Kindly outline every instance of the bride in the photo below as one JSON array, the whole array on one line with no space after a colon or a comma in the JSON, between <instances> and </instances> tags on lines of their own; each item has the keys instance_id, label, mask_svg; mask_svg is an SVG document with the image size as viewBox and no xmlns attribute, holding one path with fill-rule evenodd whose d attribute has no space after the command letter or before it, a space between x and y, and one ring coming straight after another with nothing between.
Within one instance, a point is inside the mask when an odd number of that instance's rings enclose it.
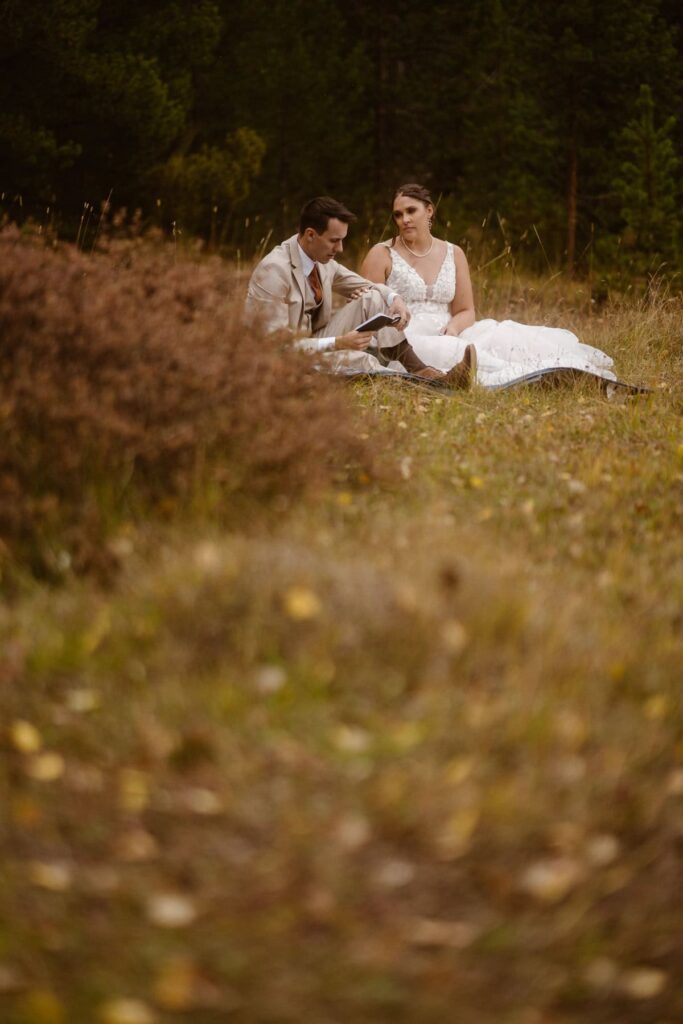
<instances>
[{"instance_id":1,"label":"bride","mask_svg":"<svg viewBox=\"0 0 683 1024\"><path fill-rule=\"evenodd\" d=\"M562 367L586 372L608 380L615 380L612 359L600 350L583 344L569 330L486 319L476 322L472 287L467 259L461 247L432 236L431 229L435 208L428 190L417 184L405 184L397 190L393 203L393 217L398 235L389 241L376 244L368 253L361 268L361 274L372 281L388 285L404 299L411 313L406 335L417 355L429 365L446 372L462 359L468 345L475 345L477 357L477 383L487 386L502 385L536 371Z\"/></svg>"}]
</instances>

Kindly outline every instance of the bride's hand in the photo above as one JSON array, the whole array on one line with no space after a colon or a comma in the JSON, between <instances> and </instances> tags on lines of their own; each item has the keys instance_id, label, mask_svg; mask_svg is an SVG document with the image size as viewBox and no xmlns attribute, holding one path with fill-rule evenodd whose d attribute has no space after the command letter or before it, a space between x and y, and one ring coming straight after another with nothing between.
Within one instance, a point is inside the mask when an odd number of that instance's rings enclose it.
<instances>
[{"instance_id":1,"label":"bride's hand","mask_svg":"<svg viewBox=\"0 0 683 1024\"><path fill-rule=\"evenodd\" d=\"M401 319L399 321L395 326L397 330L403 330L407 325L411 319L411 315L406 305L400 296L396 296L389 309L389 313L393 315L399 315Z\"/></svg>"}]
</instances>

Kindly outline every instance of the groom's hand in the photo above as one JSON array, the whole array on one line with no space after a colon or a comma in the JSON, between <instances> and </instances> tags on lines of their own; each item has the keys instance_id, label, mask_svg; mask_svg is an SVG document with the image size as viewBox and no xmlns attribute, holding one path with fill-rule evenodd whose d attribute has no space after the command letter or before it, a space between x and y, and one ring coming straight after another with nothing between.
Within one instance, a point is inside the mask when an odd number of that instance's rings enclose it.
<instances>
[{"instance_id":1,"label":"groom's hand","mask_svg":"<svg viewBox=\"0 0 683 1024\"><path fill-rule=\"evenodd\" d=\"M344 335L336 337L334 346L336 350L351 350L362 351L368 348L373 338L373 334L368 332L352 331Z\"/></svg>"},{"instance_id":2,"label":"groom's hand","mask_svg":"<svg viewBox=\"0 0 683 1024\"><path fill-rule=\"evenodd\" d=\"M395 326L396 329L403 330L410 321L411 315L404 301L397 295L389 308L389 313L393 315L399 315L401 319L399 321Z\"/></svg>"}]
</instances>

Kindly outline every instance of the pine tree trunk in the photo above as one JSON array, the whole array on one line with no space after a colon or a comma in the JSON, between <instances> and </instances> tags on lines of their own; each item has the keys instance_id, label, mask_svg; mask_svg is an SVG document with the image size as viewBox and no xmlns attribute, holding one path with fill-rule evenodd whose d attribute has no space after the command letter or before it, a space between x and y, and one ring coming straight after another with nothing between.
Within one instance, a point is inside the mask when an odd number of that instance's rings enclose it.
<instances>
[{"instance_id":1,"label":"pine tree trunk","mask_svg":"<svg viewBox=\"0 0 683 1024\"><path fill-rule=\"evenodd\" d=\"M386 48L383 32L378 32L376 37L374 58L375 68L375 120L374 157L374 183L377 194L381 191L385 161L386 143L386 109L385 105L387 72L386 65Z\"/></svg>"},{"instance_id":2,"label":"pine tree trunk","mask_svg":"<svg viewBox=\"0 0 683 1024\"><path fill-rule=\"evenodd\" d=\"M577 209L578 175L578 166L576 140L572 139L569 157L569 169L567 199L567 243L566 247L567 257L567 269L569 276L573 276L575 265L576 241Z\"/></svg>"}]
</instances>

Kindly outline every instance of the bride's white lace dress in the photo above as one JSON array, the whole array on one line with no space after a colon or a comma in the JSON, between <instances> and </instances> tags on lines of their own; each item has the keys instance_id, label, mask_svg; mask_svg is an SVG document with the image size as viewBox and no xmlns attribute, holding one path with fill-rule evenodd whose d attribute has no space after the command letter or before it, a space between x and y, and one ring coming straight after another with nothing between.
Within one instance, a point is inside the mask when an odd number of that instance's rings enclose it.
<instances>
[{"instance_id":1,"label":"bride's white lace dress","mask_svg":"<svg viewBox=\"0 0 683 1024\"><path fill-rule=\"evenodd\" d=\"M510 320L499 321L486 319L477 322L456 337L439 334L451 318L450 306L456 291L456 271L453 246L448 242L446 254L435 282L428 286L421 276L392 246L388 246L392 262L392 269L386 283L404 299L411 312L411 320L406 331L408 339L419 357L427 364L446 371L461 360L466 344L475 343L478 357L477 382L485 386L501 385L539 370L560 367L586 371L609 380L615 380L612 359L600 350L581 343L573 333L565 329L521 324Z\"/></svg>"}]
</instances>

